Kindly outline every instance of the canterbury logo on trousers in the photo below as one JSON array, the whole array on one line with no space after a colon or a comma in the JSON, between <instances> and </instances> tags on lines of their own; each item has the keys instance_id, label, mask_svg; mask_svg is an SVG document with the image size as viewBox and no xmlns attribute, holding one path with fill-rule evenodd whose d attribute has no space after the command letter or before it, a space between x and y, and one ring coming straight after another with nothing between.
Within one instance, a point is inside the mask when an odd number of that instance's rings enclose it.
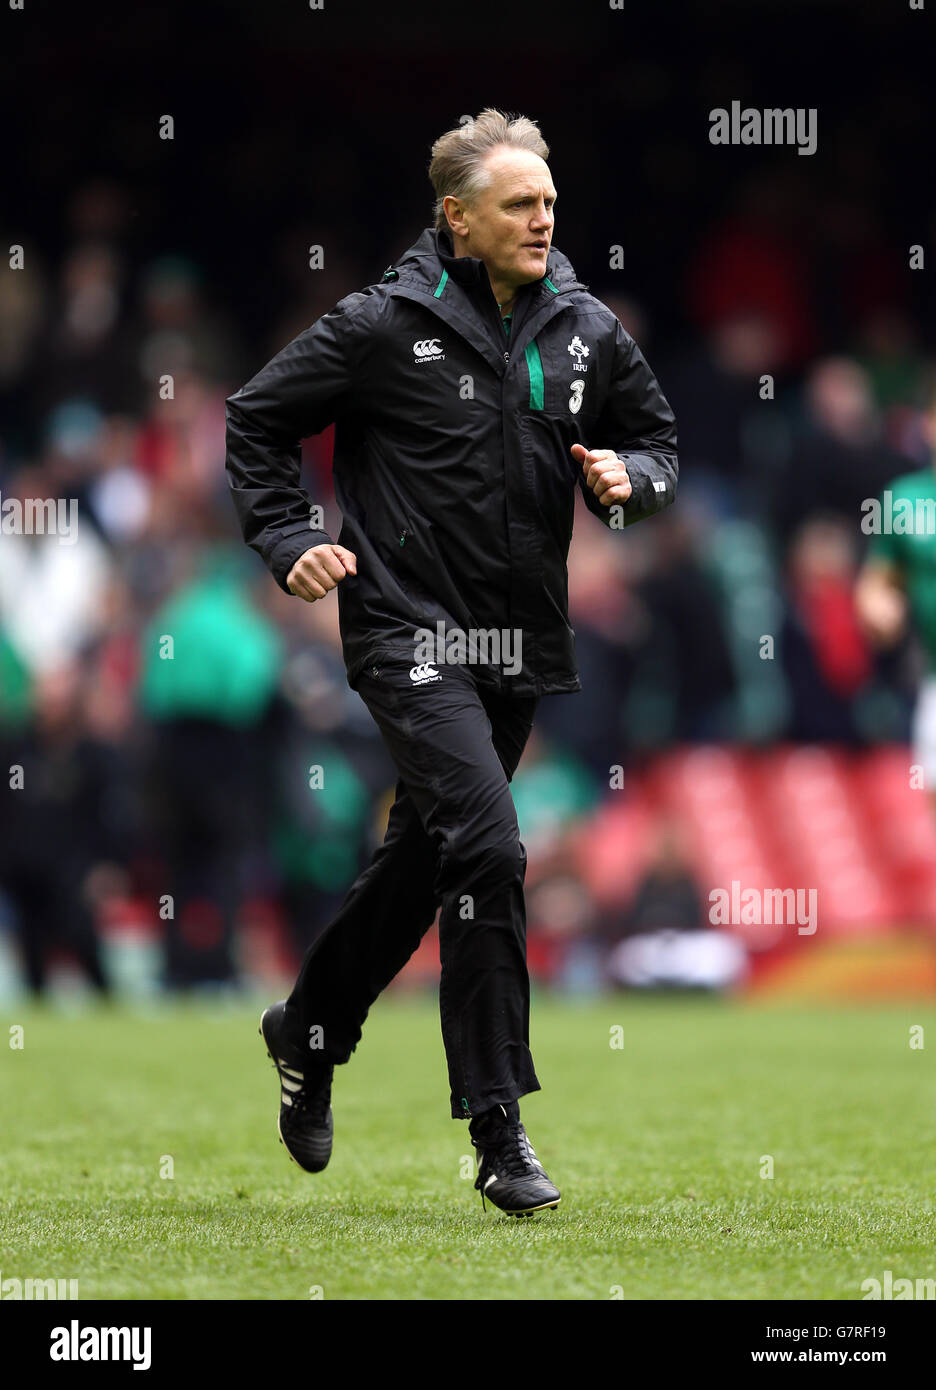
<instances>
[{"instance_id":1,"label":"canterbury logo on trousers","mask_svg":"<svg viewBox=\"0 0 936 1390\"><path fill-rule=\"evenodd\" d=\"M431 663L424 663L410 668L409 676L411 681L415 684L420 684L434 681L438 681L442 679L441 674L437 672Z\"/></svg>"}]
</instances>

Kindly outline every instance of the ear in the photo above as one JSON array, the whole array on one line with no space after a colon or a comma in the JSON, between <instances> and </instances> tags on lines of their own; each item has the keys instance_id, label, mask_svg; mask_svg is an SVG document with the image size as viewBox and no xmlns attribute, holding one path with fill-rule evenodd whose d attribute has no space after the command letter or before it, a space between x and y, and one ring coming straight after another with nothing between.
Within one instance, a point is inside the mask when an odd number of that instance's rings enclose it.
<instances>
[{"instance_id":1,"label":"ear","mask_svg":"<svg viewBox=\"0 0 936 1390\"><path fill-rule=\"evenodd\" d=\"M467 210L465 203L449 194L443 200L443 208L450 230L454 236L468 236L469 229L465 215Z\"/></svg>"}]
</instances>

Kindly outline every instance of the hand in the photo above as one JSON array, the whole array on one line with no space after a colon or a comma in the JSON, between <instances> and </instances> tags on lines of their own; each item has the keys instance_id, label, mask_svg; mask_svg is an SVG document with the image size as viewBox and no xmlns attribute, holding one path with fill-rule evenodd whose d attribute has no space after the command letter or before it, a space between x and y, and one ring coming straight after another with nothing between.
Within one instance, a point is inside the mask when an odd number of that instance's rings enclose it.
<instances>
[{"instance_id":1,"label":"hand","mask_svg":"<svg viewBox=\"0 0 936 1390\"><path fill-rule=\"evenodd\" d=\"M287 586L291 592L309 602L325 597L328 591L334 589L346 573L356 574L356 556L350 551L338 545L327 543L308 549L294 564L287 577Z\"/></svg>"},{"instance_id":2,"label":"hand","mask_svg":"<svg viewBox=\"0 0 936 1390\"><path fill-rule=\"evenodd\" d=\"M613 504L626 502L632 494L632 487L626 468L614 451L607 449L587 450L582 444L572 444L571 451L576 460L582 464L586 482L602 505L609 506Z\"/></svg>"},{"instance_id":3,"label":"hand","mask_svg":"<svg viewBox=\"0 0 936 1390\"><path fill-rule=\"evenodd\" d=\"M875 646L888 647L895 645L903 633L907 622L908 608L906 595L897 588L885 583L876 583L872 581L859 586L856 598L856 608L860 622L866 635Z\"/></svg>"}]
</instances>

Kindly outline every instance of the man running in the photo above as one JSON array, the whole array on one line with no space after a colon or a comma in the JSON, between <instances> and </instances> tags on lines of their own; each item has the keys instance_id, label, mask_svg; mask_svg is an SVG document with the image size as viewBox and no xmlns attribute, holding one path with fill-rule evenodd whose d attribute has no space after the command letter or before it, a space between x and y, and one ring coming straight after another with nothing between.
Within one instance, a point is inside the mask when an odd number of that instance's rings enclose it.
<instances>
[{"instance_id":1,"label":"man running","mask_svg":"<svg viewBox=\"0 0 936 1390\"><path fill-rule=\"evenodd\" d=\"M305 959L290 998L265 1010L260 1029L281 1081L280 1135L291 1156L308 1171L321 1171L332 1153L332 1069L350 1059L371 1004L409 959L440 909L440 1011L453 1117L468 1119L482 1197L518 1217L558 1203L561 1196L539 1163L520 1122L518 1099L540 1088L530 1050L524 883L526 856L509 787L543 695L581 690L567 610L567 565L577 484L592 514L618 530L671 504L678 483L674 417L639 349L610 310L588 292L552 241L556 196L544 141L534 122L489 109L437 139L428 172L436 195L434 222L376 284L349 295L291 343L228 401L227 469L245 541L262 555L281 588L312 603L336 588L348 681L368 705L400 774L385 840ZM313 501L300 486L300 440L335 421L334 487L343 522L337 544L309 524Z\"/></svg>"}]
</instances>

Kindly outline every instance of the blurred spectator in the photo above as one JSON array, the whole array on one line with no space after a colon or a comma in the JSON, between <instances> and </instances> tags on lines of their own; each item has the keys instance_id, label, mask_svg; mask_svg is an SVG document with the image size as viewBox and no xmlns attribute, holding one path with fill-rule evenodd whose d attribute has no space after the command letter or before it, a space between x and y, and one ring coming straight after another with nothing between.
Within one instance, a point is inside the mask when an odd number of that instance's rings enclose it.
<instances>
[{"instance_id":1,"label":"blurred spectator","mask_svg":"<svg viewBox=\"0 0 936 1390\"><path fill-rule=\"evenodd\" d=\"M157 611L143 634L141 704L151 723L149 778L151 814L166 876L158 894L167 933L167 981L175 986L234 981L237 975L234 947L236 916L246 885L247 859L264 824L264 807L269 806L269 714L279 670L280 640L275 630L248 602L239 578L240 558L209 548L203 555L200 570Z\"/></svg>"},{"instance_id":2,"label":"blurred spectator","mask_svg":"<svg viewBox=\"0 0 936 1390\"><path fill-rule=\"evenodd\" d=\"M96 934L96 916L104 899L123 890L130 849L129 781L119 751L89 728L90 690L78 662L44 668L34 679L32 715L24 728L2 735L3 765L10 769L0 850L0 884L14 907L14 929L19 939L29 988L38 996L43 993L54 954L63 951L75 961L99 995L109 991Z\"/></svg>"},{"instance_id":3,"label":"blurred spectator","mask_svg":"<svg viewBox=\"0 0 936 1390\"><path fill-rule=\"evenodd\" d=\"M276 715L277 726L274 801L271 826L271 858L279 884L281 900L297 954L301 955L342 903L347 888L367 862L379 839L374 822L374 806L398 775L360 695L348 688L335 606L295 604L278 591L271 594L287 643Z\"/></svg>"},{"instance_id":4,"label":"blurred spectator","mask_svg":"<svg viewBox=\"0 0 936 1390\"><path fill-rule=\"evenodd\" d=\"M0 624L9 642L27 668L41 673L77 656L99 632L105 615L105 597L112 571L112 561L92 527L88 524L76 497L58 496L58 486L49 466L25 467L13 477L3 496L24 506L37 500L43 505L44 527L54 517L54 533L3 533L0 572Z\"/></svg>"},{"instance_id":5,"label":"blurred spectator","mask_svg":"<svg viewBox=\"0 0 936 1390\"><path fill-rule=\"evenodd\" d=\"M634 897L621 925L621 935L630 936L663 929L690 931L698 929L705 919L705 910L690 867L684 838L676 822L664 820L658 827L650 861L637 887Z\"/></svg>"},{"instance_id":6,"label":"blurred spectator","mask_svg":"<svg viewBox=\"0 0 936 1390\"><path fill-rule=\"evenodd\" d=\"M52 303L33 358L29 392L33 418L40 418L65 399L78 396L89 398L105 411L131 411L139 407L142 392L133 353L134 338L123 297L122 269L118 251L106 242L92 241L79 243L67 253L60 273L57 300Z\"/></svg>"},{"instance_id":7,"label":"blurred spectator","mask_svg":"<svg viewBox=\"0 0 936 1390\"><path fill-rule=\"evenodd\" d=\"M639 656L649 637L649 616L637 593L635 559L627 543L633 538L602 529L589 514L582 498L577 498L573 537L569 555L569 611L575 634L575 650L583 690L574 694L550 696L539 703L534 730L577 755L596 777L606 782L609 763L620 760L627 742L623 725L624 711Z\"/></svg>"},{"instance_id":8,"label":"blurred spectator","mask_svg":"<svg viewBox=\"0 0 936 1390\"><path fill-rule=\"evenodd\" d=\"M808 741L853 741L857 736L854 701L870 680L873 662L867 643L860 629L854 602L856 563L852 534L846 523L836 518L813 517L803 522L791 545L788 566L789 604L781 641L782 658L791 688L791 716L789 732L794 739Z\"/></svg>"},{"instance_id":9,"label":"blurred spectator","mask_svg":"<svg viewBox=\"0 0 936 1390\"><path fill-rule=\"evenodd\" d=\"M733 726L731 698L736 688L722 612L700 551L701 535L691 505L668 517L661 517L652 553L654 563L637 587L638 598L647 613L653 640L649 645L625 733L637 746L653 746L661 742L730 738ZM649 738L642 736L639 699L642 695L643 709L670 707L669 723Z\"/></svg>"},{"instance_id":10,"label":"blurred spectator","mask_svg":"<svg viewBox=\"0 0 936 1390\"><path fill-rule=\"evenodd\" d=\"M807 212L797 184L797 171L789 167L761 170L737 190L732 211L705 238L689 270L688 300L695 319L707 332L730 322L755 320L764 324L764 334L771 344L770 364L782 369L801 366L818 345L807 256L801 233Z\"/></svg>"},{"instance_id":11,"label":"blurred spectator","mask_svg":"<svg viewBox=\"0 0 936 1390\"><path fill-rule=\"evenodd\" d=\"M857 360L867 374L879 411L888 412L899 406L909 406L918 401L925 384L925 367L914 327L907 314L891 307L884 306L877 309L864 320L860 329Z\"/></svg>"},{"instance_id":12,"label":"blurred spectator","mask_svg":"<svg viewBox=\"0 0 936 1390\"><path fill-rule=\"evenodd\" d=\"M841 357L823 359L811 366L805 382L805 415L795 450L795 460L789 475L780 479L774 502L774 518L782 535L787 538L807 512L820 512L839 516L850 526L856 529L861 519L861 502L879 495L887 479L897 471L896 462L884 439L881 420L866 371L853 360Z\"/></svg>"},{"instance_id":13,"label":"blurred spectator","mask_svg":"<svg viewBox=\"0 0 936 1390\"><path fill-rule=\"evenodd\" d=\"M240 375L242 360L236 329L230 317L205 304L201 295L201 276L197 267L185 257L169 256L154 261L143 273L141 289L142 327L138 364L141 381L156 383L166 374L194 374L214 382L226 381Z\"/></svg>"},{"instance_id":14,"label":"blurred spectator","mask_svg":"<svg viewBox=\"0 0 936 1390\"><path fill-rule=\"evenodd\" d=\"M665 375L668 395L678 420L681 469L696 488L708 490L720 515L733 516L762 512L766 493L772 474L789 459L789 443L784 417L761 397L760 379L765 373L774 376L782 362L781 340L772 319L758 308L737 309L717 319L700 347L669 362Z\"/></svg>"},{"instance_id":15,"label":"blurred spectator","mask_svg":"<svg viewBox=\"0 0 936 1390\"><path fill-rule=\"evenodd\" d=\"M609 978L617 984L637 988L676 988L725 989L740 982L746 971L746 952L740 941L730 933L710 926L678 826L666 819L660 824L652 858L640 882L630 907L618 929L621 938L610 954L606 965Z\"/></svg>"}]
</instances>

